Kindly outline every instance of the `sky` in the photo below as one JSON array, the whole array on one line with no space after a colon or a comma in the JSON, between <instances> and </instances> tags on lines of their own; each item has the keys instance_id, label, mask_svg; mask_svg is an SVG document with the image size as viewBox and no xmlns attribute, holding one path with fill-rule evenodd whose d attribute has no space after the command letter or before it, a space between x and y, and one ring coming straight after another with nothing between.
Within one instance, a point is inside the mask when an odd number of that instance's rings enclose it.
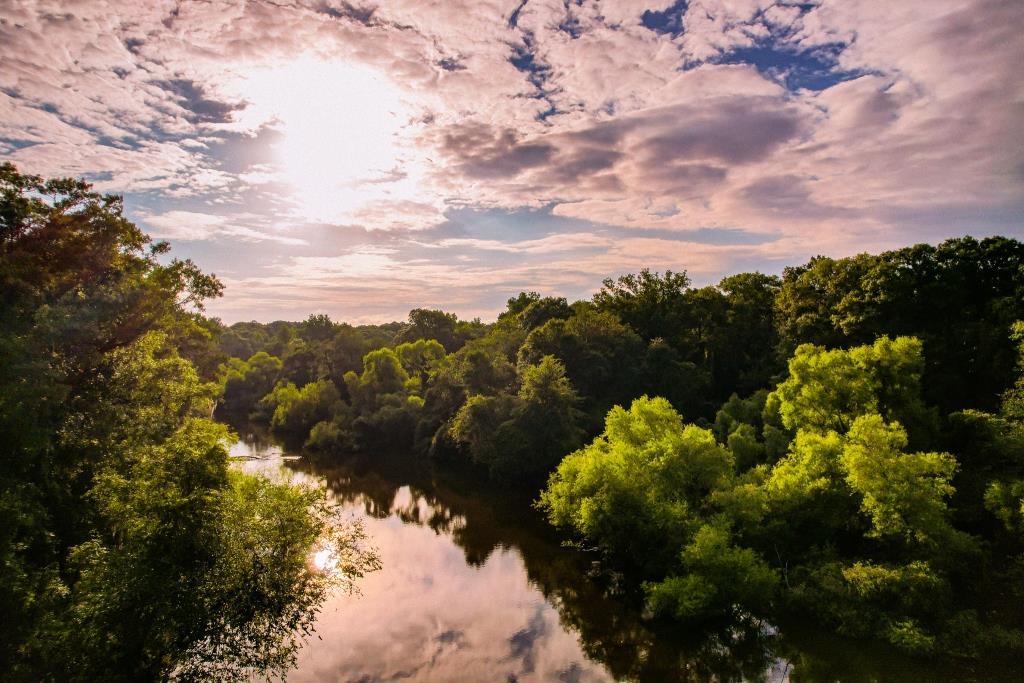
<instances>
[{"instance_id":1,"label":"sky","mask_svg":"<svg viewBox=\"0 0 1024 683\"><path fill-rule=\"evenodd\" d=\"M817 254L844 256L964 235L1024 237L1024 6L1019 0L856 0L800 2L745 0L395 0L365 3L324 0L179 1L89 0L66 2L0 0L0 159L13 161L23 172L87 178L101 191L123 194L128 218L226 284L225 296L207 305L223 321L303 319L313 312L356 323L404 319L412 307L439 307L465 318L491 319L521 290L576 299L592 296L603 279L646 268L687 272L700 286L749 269L776 274Z\"/></svg>"}]
</instances>

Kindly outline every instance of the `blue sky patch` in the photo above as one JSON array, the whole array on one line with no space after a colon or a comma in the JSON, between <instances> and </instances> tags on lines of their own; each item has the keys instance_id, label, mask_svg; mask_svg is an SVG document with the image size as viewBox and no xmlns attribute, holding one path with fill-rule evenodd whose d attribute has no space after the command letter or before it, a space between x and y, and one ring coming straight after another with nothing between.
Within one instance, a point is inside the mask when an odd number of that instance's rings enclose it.
<instances>
[{"instance_id":1,"label":"blue sky patch","mask_svg":"<svg viewBox=\"0 0 1024 683\"><path fill-rule=\"evenodd\" d=\"M678 0L664 10L645 10L640 18L643 26L660 34L667 34L673 37L680 36L684 32L683 17L688 7L688 0Z\"/></svg>"},{"instance_id":2,"label":"blue sky patch","mask_svg":"<svg viewBox=\"0 0 1024 683\"><path fill-rule=\"evenodd\" d=\"M835 44L810 50L800 50L785 46L766 42L755 46L737 48L711 61L720 64L751 64L762 74L785 85L791 91L805 89L818 91L865 74L864 70L843 70L837 68L838 56L847 45Z\"/></svg>"}]
</instances>

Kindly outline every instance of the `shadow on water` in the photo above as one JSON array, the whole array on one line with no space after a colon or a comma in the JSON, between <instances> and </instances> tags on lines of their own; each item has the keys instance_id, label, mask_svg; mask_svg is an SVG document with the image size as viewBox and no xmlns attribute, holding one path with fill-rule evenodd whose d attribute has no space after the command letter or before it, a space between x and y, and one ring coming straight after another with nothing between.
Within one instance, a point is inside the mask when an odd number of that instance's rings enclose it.
<instances>
[{"instance_id":1,"label":"shadow on water","mask_svg":"<svg viewBox=\"0 0 1024 683\"><path fill-rule=\"evenodd\" d=\"M432 530L438 539L448 539L461 549L466 566L482 568L495 552L510 551L521 557L527 580L556 612L561 628L577 636L583 654L603 669L608 679L642 681L764 681L1011 680L998 672L954 671L944 665L905 657L882 646L839 638L796 620L780 618L781 629L752 618L726 623L684 626L646 618L637 592L622 585L615 575L601 570L594 554L565 546L532 505L530 494L482 480L475 473L435 467L425 459L399 454L326 457L308 455L285 463L289 469L324 480L339 503L361 511L368 519L389 520ZM274 441L255 430L239 430L254 449L272 453ZM530 645L530 629L515 632L508 641L512 654ZM596 680L567 668L557 674L560 680ZM496 670L494 681L505 677ZM521 680L509 673L508 680Z\"/></svg>"}]
</instances>

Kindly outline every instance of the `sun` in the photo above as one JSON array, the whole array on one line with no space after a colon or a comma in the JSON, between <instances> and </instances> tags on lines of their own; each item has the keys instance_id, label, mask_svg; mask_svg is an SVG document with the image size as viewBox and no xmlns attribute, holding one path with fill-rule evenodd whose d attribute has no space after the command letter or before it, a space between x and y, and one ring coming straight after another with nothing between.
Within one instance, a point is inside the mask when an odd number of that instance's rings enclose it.
<instances>
[{"instance_id":1,"label":"sun","mask_svg":"<svg viewBox=\"0 0 1024 683\"><path fill-rule=\"evenodd\" d=\"M299 211L308 219L328 221L343 220L370 202L382 199L404 199L415 193L414 181L415 157L407 141L414 126L413 107L407 102L400 88L380 72L365 65L346 62L330 62L306 56L284 64L251 71L244 76L241 91L249 105L245 113L250 122L273 126L281 135L273 151L281 177L289 185Z\"/></svg>"}]
</instances>

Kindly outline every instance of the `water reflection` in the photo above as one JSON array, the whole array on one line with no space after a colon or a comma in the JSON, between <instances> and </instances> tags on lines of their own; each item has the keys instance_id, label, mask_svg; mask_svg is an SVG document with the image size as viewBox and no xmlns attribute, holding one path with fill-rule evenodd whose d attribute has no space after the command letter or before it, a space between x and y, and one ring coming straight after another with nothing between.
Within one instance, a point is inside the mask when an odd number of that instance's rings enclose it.
<instances>
[{"instance_id":1,"label":"water reflection","mask_svg":"<svg viewBox=\"0 0 1024 683\"><path fill-rule=\"evenodd\" d=\"M774 628L755 620L689 629L645 619L634 597L616 592L614 583L594 574L592 556L565 547L529 505L529 496L448 472L440 473L416 458L383 457L347 459L342 463L313 462L305 457L285 462L283 451L257 438L233 449L244 467L295 479L324 481L343 510L362 521L381 557L383 569L360 580L361 596L336 596L324 606L316 627L316 637L303 648L290 681L374 681L405 680L440 681L717 681L904 680L944 677L941 672L925 672L921 664L787 624L785 640Z\"/></svg>"}]
</instances>

